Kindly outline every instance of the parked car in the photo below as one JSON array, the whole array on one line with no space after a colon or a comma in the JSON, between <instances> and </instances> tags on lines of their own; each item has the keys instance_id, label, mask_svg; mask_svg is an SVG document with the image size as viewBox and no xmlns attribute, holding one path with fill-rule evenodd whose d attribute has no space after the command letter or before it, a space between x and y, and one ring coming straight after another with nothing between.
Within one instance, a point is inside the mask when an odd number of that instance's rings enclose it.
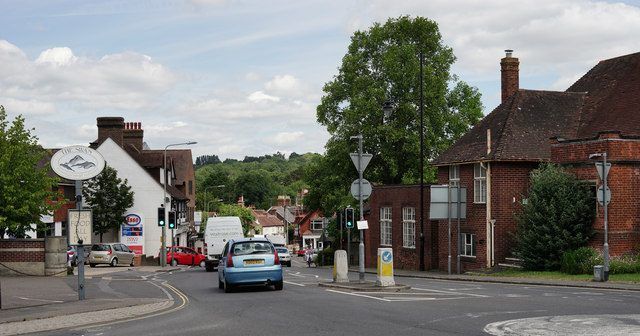
<instances>
[{"instance_id":1,"label":"parked car","mask_svg":"<svg viewBox=\"0 0 640 336\"><path fill-rule=\"evenodd\" d=\"M306 249L299 249L296 253L298 257L304 257L305 255L305 253Z\"/></svg>"},{"instance_id":2,"label":"parked car","mask_svg":"<svg viewBox=\"0 0 640 336\"><path fill-rule=\"evenodd\" d=\"M134 260L135 253L129 249L126 245L119 243L100 243L98 244L93 244L88 258L90 267L94 267L98 264L107 264L114 267L120 264L134 266Z\"/></svg>"},{"instance_id":3,"label":"parked car","mask_svg":"<svg viewBox=\"0 0 640 336\"><path fill-rule=\"evenodd\" d=\"M283 273L278 254L273 245L268 239L262 238L242 238L240 239L232 239L227 242L223 249L222 258L218 267L218 272L219 288L227 292L232 291L236 286L245 285L259 285L274 286L276 290L283 290Z\"/></svg>"},{"instance_id":4,"label":"parked car","mask_svg":"<svg viewBox=\"0 0 640 336\"><path fill-rule=\"evenodd\" d=\"M167 263L169 263L173 266L182 265L198 265L204 269L207 256L206 255L199 253L192 249L187 247L178 246L174 246L167 249ZM172 248L174 257L172 260Z\"/></svg>"},{"instance_id":5,"label":"parked car","mask_svg":"<svg viewBox=\"0 0 640 336\"><path fill-rule=\"evenodd\" d=\"M285 265L289 267L291 267L291 255L289 251L286 247L276 247L276 248L280 262L281 265Z\"/></svg>"},{"instance_id":6,"label":"parked car","mask_svg":"<svg viewBox=\"0 0 640 336\"><path fill-rule=\"evenodd\" d=\"M77 262L77 252L75 246L68 246L67 251L67 262L70 263L71 266L75 267Z\"/></svg>"}]
</instances>

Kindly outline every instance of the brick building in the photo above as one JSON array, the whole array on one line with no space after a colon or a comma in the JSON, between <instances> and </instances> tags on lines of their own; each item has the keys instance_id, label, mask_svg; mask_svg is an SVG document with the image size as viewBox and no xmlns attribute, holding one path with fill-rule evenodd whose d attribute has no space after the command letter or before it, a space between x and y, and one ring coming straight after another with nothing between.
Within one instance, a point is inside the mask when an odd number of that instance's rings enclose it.
<instances>
[{"instance_id":1,"label":"brick building","mask_svg":"<svg viewBox=\"0 0 640 336\"><path fill-rule=\"evenodd\" d=\"M508 50L506 57L501 60L502 103L431 163L438 168L438 184L460 185L467 188L467 219L460 222L462 270L491 267L508 260L512 255L512 235L516 229L515 215L519 212L528 190L530 172L542 162L557 162L570 169L580 178L594 185L598 182L593 160L589 160L589 154L606 152L612 165L608 180L612 191L612 199L609 209L609 242L612 256L626 253L640 247L639 193L640 189L640 52L602 61L564 92L519 89L519 61ZM417 206L417 188L408 186L375 187L371 200L370 228L367 238L367 265L372 266L377 246L393 246L399 268L416 268L418 251L406 248L403 239L410 225L406 224L412 210L405 210ZM425 263L428 268L447 269L447 221L425 221ZM601 207L597 207L598 214L594 226L597 233L591 243L595 248L603 245L603 217ZM381 244L380 228L391 225L391 244ZM458 237L453 225L451 237ZM453 243L453 256L457 254L457 246ZM428 218L428 205L425 205L425 218ZM386 222L381 220L381 216L386 216Z\"/></svg>"}]
</instances>

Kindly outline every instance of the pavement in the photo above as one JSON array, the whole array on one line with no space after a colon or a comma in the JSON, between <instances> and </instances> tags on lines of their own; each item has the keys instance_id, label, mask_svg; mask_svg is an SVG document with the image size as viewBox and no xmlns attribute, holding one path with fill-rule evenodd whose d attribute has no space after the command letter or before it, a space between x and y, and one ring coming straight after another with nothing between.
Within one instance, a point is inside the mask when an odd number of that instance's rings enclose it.
<instances>
[{"instance_id":1,"label":"pavement","mask_svg":"<svg viewBox=\"0 0 640 336\"><path fill-rule=\"evenodd\" d=\"M176 303L170 289L162 286L162 280L155 277L181 269L177 267L143 266L139 267L107 267L85 268L86 300L78 300L77 285L77 276L49 277L20 276L14 277L0 277L0 336L14 335L87 325L126 320L168 310Z\"/></svg>"},{"instance_id":2,"label":"pavement","mask_svg":"<svg viewBox=\"0 0 640 336\"><path fill-rule=\"evenodd\" d=\"M179 291L165 283L162 277L186 267L175 267L143 266L139 267L108 267L84 268L87 281L87 300L78 301L77 276L55 277L0 277L0 336L21 334L76 327L153 316L181 308L185 302L178 302L182 296ZM640 291L640 284L613 282L571 281L523 278L511 278L474 274L450 274L430 271L424 272L395 269L396 283L402 283L402 278L420 278L455 281L538 285ZM341 290L371 290L372 283L360 284L353 282L348 284L337 284L325 283L321 285L332 287L339 286ZM375 269L365 269L366 274L376 274ZM357 268L350 268L350 272L358 272Z\"/></svg>"}]
</instances>

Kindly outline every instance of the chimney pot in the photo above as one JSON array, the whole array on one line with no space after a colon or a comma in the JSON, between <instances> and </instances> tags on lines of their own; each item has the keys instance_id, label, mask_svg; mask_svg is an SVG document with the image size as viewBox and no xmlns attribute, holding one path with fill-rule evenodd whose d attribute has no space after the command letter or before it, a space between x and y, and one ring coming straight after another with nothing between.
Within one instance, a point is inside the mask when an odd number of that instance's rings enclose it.
<instances>
[{"instance_id":1,"label":"chimney pot","mask_svg":"<svg viewBox=\"0 0 640 336\"><path fill-rule=\"evenodd\" d=\"M513 51L512 49L507 49L505 50L506 56L507 57L512 57Z\"/></svg>"}]
</instances>

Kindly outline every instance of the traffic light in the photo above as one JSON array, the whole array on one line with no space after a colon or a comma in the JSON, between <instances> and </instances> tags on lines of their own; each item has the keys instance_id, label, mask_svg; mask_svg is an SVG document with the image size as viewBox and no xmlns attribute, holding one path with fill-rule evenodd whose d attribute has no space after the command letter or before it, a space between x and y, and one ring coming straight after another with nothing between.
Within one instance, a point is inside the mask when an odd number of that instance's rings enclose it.
<instances>
[{"instance_id":1,"label":"traffic light","mask_svg":"<svg viewBox=\"0 0 640 336\"><path fill-rule=\"evenodd\" d=\"M349 228L353 228L355 223L354 220L354 209L352 208L347 208L345 209L346 217L346 227Z\"/></svg>"},{"instance_id":2,"label":"traffic light","mask_svg":"<svg viewBox=\"0 0 640 336\"><path fill-rule=\"evenodd\" d=\"M168 228L171 229L175 229L176 227L176 212L174 211L170 211L169 213Z\"/></svg>"},{"instance_id":3,"label":"traffic light","mask_svg":"<svg viewBox=\"0 0 640 336\"><path fill-rule=\"evenodd\" d=\"M161 227L165 226L165 208L163 207L159 207L157 210L158 226Z\"/></svg>"}]
</instances>

